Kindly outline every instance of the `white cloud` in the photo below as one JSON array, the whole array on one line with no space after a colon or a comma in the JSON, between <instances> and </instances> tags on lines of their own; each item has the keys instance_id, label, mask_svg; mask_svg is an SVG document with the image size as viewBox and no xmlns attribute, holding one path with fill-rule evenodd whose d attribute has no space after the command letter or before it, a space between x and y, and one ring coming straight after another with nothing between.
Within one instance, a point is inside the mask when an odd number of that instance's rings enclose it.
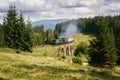
<instances>
[{"instance_id":1,"label":"white cloud","mask_svg":"<svg viewBox=\"0 0 120 80\"><path fill-rule=\"evenodd\" d=\"M1 4L0 2L0 16L3 17L3 14L7 11L10 4L15 3L17 8L17 10L19 10L23 12L26 19L29 16L32 20L33 21L39 20L42 19L53 19L58 18L56 19L61 18L71 18L88 17L92 17L96 15L106 14L107 16L107 14L111 15L116 14L120 14L120 0L113 0L115 1L111 0L0 0ZM0 21L2 21L1 19L3 18L0 18Z\"/></svg>"},{"instance_id":2,"label":"white cloud","mask_svg":"<svg viewBox=\"0 0 120 80\"><path fill-rule=\"evenodd\" d=\"M80 3L81 4L85 5L86 6L92 6L97 5L103 3L103 0L81 0Z\"/></svg>"}]
</instances>

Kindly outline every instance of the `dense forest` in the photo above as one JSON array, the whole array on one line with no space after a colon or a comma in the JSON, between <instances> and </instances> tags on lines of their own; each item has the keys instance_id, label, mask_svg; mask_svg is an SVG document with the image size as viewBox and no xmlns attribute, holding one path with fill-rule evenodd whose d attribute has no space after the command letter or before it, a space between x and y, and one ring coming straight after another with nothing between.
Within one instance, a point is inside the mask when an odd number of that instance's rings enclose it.
<instances>
[{"instance_id":1,"label":"dense forest","mask_svg":"<svg viewBox=\"0 0 120 80\"><path fill-rule=\"evenodd\" d=\"M107 66L114 67L117 63L119 66L120 62L120 15L112 16L98 16L91 18L83 18L75 19L60 23L56 24L55 30L49 29L45 31L43 25L39 25L34 27L33 28L30 20L28 16L28 20L25 22L22 12L20 14L18 13L17 12L15 5L12 5L10 6L8 11L4 17L3 22L3 24L0 24L0 47L7 47L15 49L18 54L21 50L24 51L32 52L32 47L41 45L48 44L52 43L52 40L58 38L59 38L61 32L65 32L66 27L64 26L70 24L74 24L77 26L78 32L84 33L85 34L89 34L95 36L96 38L91 41L90 40L90 44L87 48L87 50L83 50L89 55L90 58L89 61L90 65L97 66L101 66L105 67ZM77 52L80 50L78 44ZM75 55L76 56L77 56L76 52ZM69 29L69 26L68 27Z\"/></svg>"}]
</instances>

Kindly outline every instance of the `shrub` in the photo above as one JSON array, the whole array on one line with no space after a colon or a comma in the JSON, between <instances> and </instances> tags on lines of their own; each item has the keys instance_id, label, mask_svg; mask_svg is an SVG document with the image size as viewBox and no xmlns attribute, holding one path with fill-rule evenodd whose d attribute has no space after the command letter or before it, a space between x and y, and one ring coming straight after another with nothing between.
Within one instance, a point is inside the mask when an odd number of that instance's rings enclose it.
<instances>
[{"instance_id":1,"label":"shrub","mask_svg":"<svg viewBox=\"0 0 120 80\"><path fill-rule=\"evenodd\" d=\"M74 52L75 56L78 56L82 53L83 54L87 53L88 45L84 42L83 42L79 43L79 44L75 50L75 54Z\"/></svg>"},{"instance_id":2,"label":"shrub","mask_svg":"<svg viewBox=\"0 0 120 80\"><path fill-rule=\"evenodd\" d=\"M72 60L73 63L76 63L82 65L82 60L78 57L73 57Z\"/></svg>"}]
</instances>

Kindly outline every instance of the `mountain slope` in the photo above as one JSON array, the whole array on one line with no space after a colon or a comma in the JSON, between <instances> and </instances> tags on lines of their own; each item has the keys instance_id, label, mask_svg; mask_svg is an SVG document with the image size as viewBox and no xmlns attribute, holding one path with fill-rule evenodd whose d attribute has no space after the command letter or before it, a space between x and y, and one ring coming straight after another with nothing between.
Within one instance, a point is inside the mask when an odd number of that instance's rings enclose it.
<instances>
[{"instance_id":1,"label":"mountain slope","mask_svg":"<svg viewBox=\"0 0 120 80\"><path fill-rule=\"evenodd\" d=\"M58 19L54 20L45 20L37 21L32 23L33 26L40 25L44 25L45 29L54 29L56 24L59 23L69 20L67 19Z\"/></svg>"}]
</instances>

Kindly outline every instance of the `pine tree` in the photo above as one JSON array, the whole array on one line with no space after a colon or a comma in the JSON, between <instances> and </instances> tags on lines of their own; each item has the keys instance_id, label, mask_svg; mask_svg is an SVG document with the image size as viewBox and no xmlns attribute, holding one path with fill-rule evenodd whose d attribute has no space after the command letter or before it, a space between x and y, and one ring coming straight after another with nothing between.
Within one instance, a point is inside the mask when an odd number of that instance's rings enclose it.
<instances>
[{"instance_id":1,"label":"pine tree","mask_svg":"<svg viewBox=\"0 0 120 80\"><path fill-rule=\"evenodd\" d=\"M18 19L19 20L17 24L18 24L18 27L16 28L17 32L17 34L19 37L17 40L17 49L24 50L25 50L24 47L26 43L25 38L25 32L26 34L25 28L26 30L24 19L22 13L21 13Z\"/></svg>"},{"instance_id":2,"label":"pine tree","mask_svg":"<svg viewBox=\"0 0 120 80\"><path fill-rule=\"evenodd\" d=\"M33 45L32 40L34 38L30 37L32 36L32 30L31 25L32 27L31 22L28 21L28 23L26 26L24 20L22 13L18 16L15 5L13 7L12 4L9 8L8 12L6 16L5 18L4 16L3 23L4 33L5 41L5 45L8 47L13 48L18 50L29 51L31 52L31 49Z\"/></svg>"},{"instance_id":3,"label":"pine tree","mask_svg":"<svg viewBox=\"0 0 120 80\"><path fill-rule=\"evenodd\" d=\"M97 25L99 28L99 33L96 37L96 39L94 39L94 40L90 42L90 48L89 53L90 59L89 63L92 65L97 66L108 66L113 67L116 63L117 57L116 50L115 46L114 37L111 33L108 27L108 25L103 18L102 20L97 23Z\"/></svg>"},{"instance_id":4,"label":"pine tree","mask_svg":"<svg viewBox=\"0 0 120 80\"><path fill-rule=\"evenodd\" d=\"M31 22L29 18L28 18L25 32L25 39L26 43L24 47L24 49L30 52L32 52L33 40L33 31Z\"/></svg>"},{"instance_id":5,"label":"pine tree","mask_svg":"<svg viewBox=\"0 0 120 80\"><path fill-rule=\"evenodd\" d=\"M18 22L16 9L14 4L14 6L11 5L9 8L7 15L4 19L3 22L4 20L3 24L4 28L5 40L5 42L6 46L7 46L11 48L16 48L16 44L17 40L16 40L18 37L16 27L18 26L17 23Z\"/></svg>"}]
</instances>

